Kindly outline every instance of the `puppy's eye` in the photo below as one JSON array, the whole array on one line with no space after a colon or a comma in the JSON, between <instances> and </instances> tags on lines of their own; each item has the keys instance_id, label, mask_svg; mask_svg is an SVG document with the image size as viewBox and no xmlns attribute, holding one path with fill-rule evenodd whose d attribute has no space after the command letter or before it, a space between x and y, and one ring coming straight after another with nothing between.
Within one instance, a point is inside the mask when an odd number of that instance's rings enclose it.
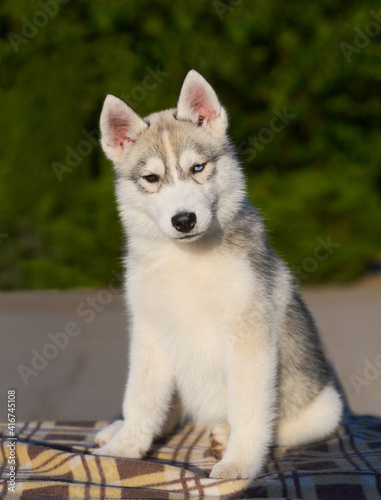
<instances>
[{"instance_id":1,"label":"puppy's eye","mask_svg":"<svg viewBox=\"0 0 381 500\"><path fill-rule=\"evenodd\" d=\"M205 163L199 164L194 165L191 169L192 173L194 173L195 174L200 172L203 171L207 163L206 161Z\"/></svg>"},{"instance_id":2,"label":"puppy's eye","mask_svg":"<svg viewBox=\"0 0 381 500\"><path fill-rule=\"evenodd\" d=\"M143 176L143 179L150 183L155 183L159 181L159 177L158 176L154 174L150 174L150 175Z\"/></svg>"}]
</instances>

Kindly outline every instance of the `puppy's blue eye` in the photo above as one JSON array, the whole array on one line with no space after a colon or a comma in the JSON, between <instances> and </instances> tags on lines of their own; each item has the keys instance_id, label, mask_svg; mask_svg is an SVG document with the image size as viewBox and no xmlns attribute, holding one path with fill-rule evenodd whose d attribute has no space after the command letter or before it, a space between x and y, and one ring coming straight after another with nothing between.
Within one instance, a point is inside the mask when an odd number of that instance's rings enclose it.
<instances>
[{"instance_id":1,"label":"puppy's blue eye","mask_svg":"<svg viewBox=\"0 0 381 500\"><path fill-rule=\"evenodd\" d=\"M202 164L197 164L193 166L191 170L192 170L193 173L198 173L204 170L205 167L207 162L206 162Z\"/></svg>"}]
</instances>

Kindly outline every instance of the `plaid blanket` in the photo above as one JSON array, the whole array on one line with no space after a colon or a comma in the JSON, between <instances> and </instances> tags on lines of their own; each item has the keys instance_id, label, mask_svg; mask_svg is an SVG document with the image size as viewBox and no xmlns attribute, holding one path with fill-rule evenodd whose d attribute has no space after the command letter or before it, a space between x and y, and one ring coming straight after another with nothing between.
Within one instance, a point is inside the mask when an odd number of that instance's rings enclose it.
<instances>
[{"instance_id":1,"label":"plaid blanket","mask_svg":"<svg viewBox=\"0 0 381 500\"><path fill-rule=\"evenodd\" d=\"M149 455L143 460L121 459L90 455L94 445L94 435L108 422L31 422L17 425L15 447L9 446L6 424L0 424L1 435L0 450L1 489L0 498L28 500L37 499L146 499L233 498L271 498L357 500L381 498L381 420L368 416L348 416L345 424L334 437L326 441L293 449L272 448L265 472L254 480L217 480L208 478L208 474L216 461L210 448L209 437L206 429L187 425L164 442L155 442ZM14 483L12 488L12 477L9 461L11 454L15 458Z\"/></svg>"}]
</instances>

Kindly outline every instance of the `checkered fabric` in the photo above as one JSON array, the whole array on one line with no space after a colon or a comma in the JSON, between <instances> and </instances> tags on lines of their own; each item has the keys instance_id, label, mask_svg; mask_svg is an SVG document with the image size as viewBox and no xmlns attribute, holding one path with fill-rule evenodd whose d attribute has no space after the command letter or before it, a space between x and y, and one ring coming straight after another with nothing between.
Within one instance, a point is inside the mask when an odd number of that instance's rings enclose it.
<instances>
[{"instance_id":1,"label":"checkered fabric","mask_svg":"<svg viewBox=\"0 0 381 500\"><path fill-rule=\"evenodd\" d=\"M209 438L206 429L187 425L165 441L155 443L145 460L122 459L92 455L95 434L108 422L32 422L17 425L15 485L15 492L10 492L7 438L7 426L0 423L1 439L0 446L1 498L26 500L43 499L61 500L68 499L186 499L191 497L218 499L238 498L309 499L340 500L381 499L381 418L348 416L346 423L335 436L326 441L293 449L273 448L269 456L265 472L253 480L217 480L207 477L216 460L211 453Z\"/></svg>"}]
</instances>

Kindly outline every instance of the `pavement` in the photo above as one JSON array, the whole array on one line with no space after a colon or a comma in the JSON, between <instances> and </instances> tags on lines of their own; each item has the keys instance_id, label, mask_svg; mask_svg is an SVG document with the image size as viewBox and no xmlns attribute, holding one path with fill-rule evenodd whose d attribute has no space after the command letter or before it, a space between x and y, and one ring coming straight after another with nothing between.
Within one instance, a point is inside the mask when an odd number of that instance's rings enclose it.
<instances>
[{"instance_id":1,"label":"pavement","mask_svg":"<svg viewBox=\"0 0 381 500\"><path fill-rule=\"evenodd\" d=\"M79 420L112 419L120 414L127 369L126 313L122 295L112 287L99 290L11 292L0 292L0 330L1 346L0 359L2 376L0 382L0 421L6 421L7 415L6 400L7 390L16 389L17 421L36 420ZM358 282L345 286L329 285L303 289L303 294L319 326L327 353L336 370L352 409L358 414L371 414L381 416L381 274L369 276Z\"/></svg>"}]
</instances>

